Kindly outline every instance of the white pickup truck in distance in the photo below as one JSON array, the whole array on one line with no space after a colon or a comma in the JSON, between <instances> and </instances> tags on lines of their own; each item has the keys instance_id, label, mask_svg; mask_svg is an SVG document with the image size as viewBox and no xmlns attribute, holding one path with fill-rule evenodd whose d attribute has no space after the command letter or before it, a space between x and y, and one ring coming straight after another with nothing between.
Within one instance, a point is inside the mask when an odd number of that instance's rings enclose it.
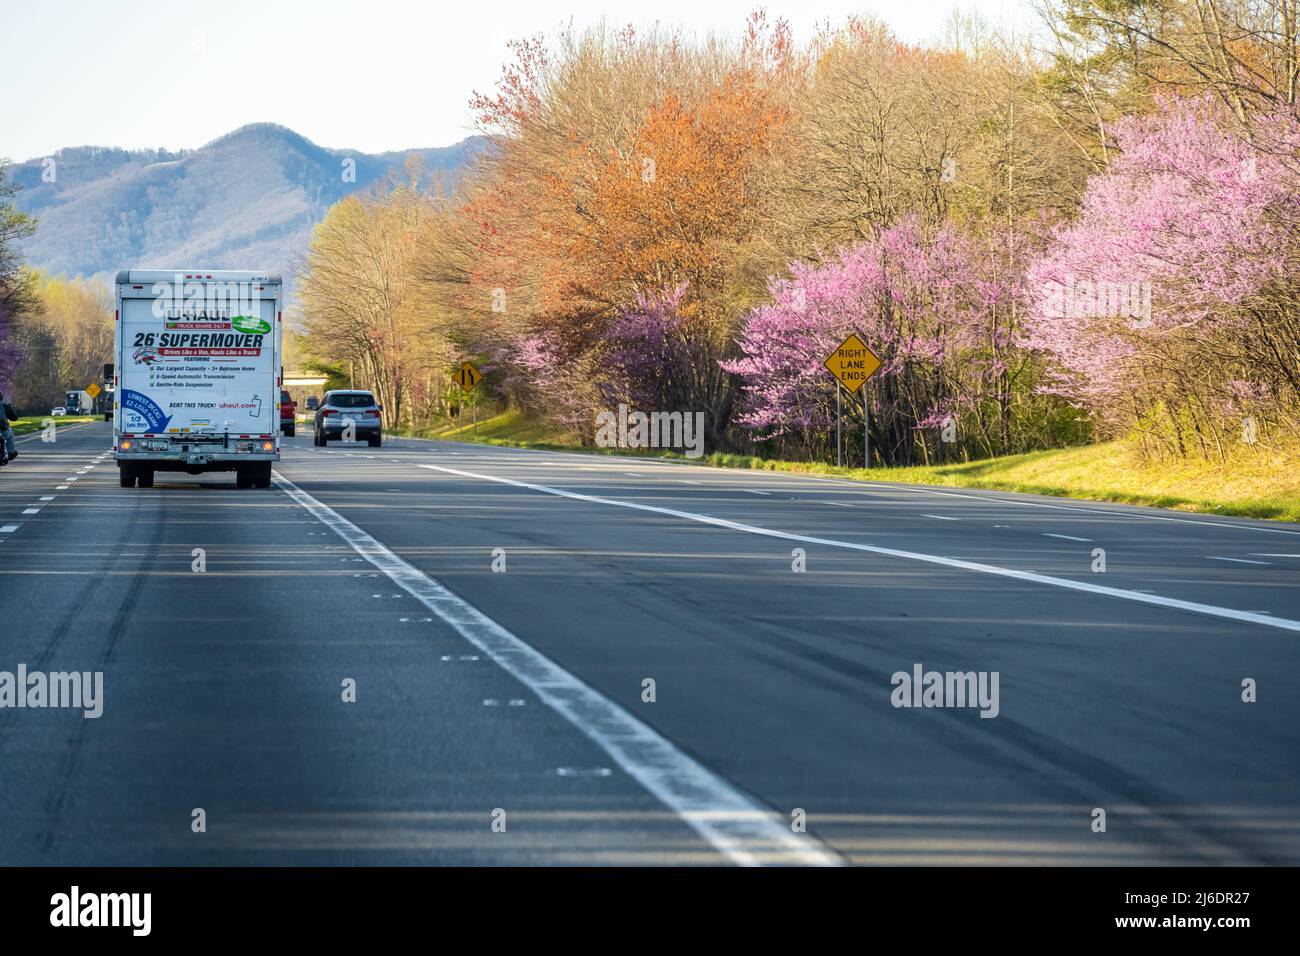
<instances>
[{"instance_id":1,"label":"white pickup truck in distance","mask_svg":"<svg viewBox=\"0 0 1300 956\"><path fill-rule=\"evenodd\" d=\"M114 443L121 487L152 487L156 471L189 472L234 471L238 488L270 488L272 463L279 460L279 399L281 386L282 286L280 276L256 272L127 270L118 273L116 282L114 406Z\"/></svg>"}]
</instances>

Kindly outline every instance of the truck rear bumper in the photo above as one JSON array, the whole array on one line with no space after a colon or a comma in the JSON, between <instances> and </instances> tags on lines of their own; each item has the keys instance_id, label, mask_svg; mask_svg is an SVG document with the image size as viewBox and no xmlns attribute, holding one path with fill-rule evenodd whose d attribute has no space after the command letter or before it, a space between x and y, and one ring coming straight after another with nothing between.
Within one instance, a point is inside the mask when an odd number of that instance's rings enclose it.
<instances>
[{"instance_id":1,"label":"truck rear bumper","mask_svg":"<svg viewBox=\"0 0 1300 956\"><path fill-rule=\"evenodd\" d=\"M192 473L211 471L233 471L246 464L280 461L279 453L253 453L205 452L173 453L114 453L119 467L126 463L141 465L157 471L180 471Z\"/></svg>"}]
</instances>

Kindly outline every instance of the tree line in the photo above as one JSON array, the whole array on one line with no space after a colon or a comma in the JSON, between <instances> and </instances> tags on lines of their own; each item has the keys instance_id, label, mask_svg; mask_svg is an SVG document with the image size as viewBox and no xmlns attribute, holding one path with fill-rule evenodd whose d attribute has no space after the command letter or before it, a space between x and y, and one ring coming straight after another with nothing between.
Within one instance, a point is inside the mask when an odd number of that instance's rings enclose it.
<instances>
[{"instance_id":1,"label":"tree line","mask_svg":"<svg viewBox=\"0 0 1300 956\"><path fill-rule=\"evenodd\" d=\"M34 233L36 221L15 208L15 186L5 178L4 163L0 161L0 391L11 397L21 414L41 414L64 402L65 392L102 381L103 365L112 353L113 327L112 293L102 283L51 275L26 267L19 249L20 242Z\"/></svg>"},{"instance_id":2,"label":"tree line","mask_svg":"<svg viewBox=\"0 0 1300 956\"><path fill-rule=\"evenodd\" d=\"M450 370L465 358L478 362L494 399L592 442L598 413L615 407L704 412L709 449L812 458L832 455L836 388L821 362L850 331L861 335L885 363L864 391L876 461L887 464L960 460L1128 435L1145 455L1225 457L1247 446L1274 447L1294 437L1300 406L1300 315L1293 286L1300 206L1300 21L1293 0L1043 0L1041 28L1030 37L1002 36L972 17L955 16L935 43L907 45L874 19L853 18L797 45L786 25L755 12L733 35L698 37L676 30L596 27L515 41L496 87L470 100L488 146L454 182L430 184L418 168L336 204L317 227L299 283L303 361L376 392L391 421L421 425L455 413Z\"/></svg>"}]
</instances>

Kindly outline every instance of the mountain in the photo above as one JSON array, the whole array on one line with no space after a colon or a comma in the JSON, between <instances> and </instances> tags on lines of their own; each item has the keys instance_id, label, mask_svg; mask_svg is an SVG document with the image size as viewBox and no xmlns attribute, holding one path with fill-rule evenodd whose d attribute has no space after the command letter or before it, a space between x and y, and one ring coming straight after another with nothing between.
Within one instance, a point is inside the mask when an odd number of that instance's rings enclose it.
<instances>
[{"instance_id":1,"label":"mountain","mask_svg":"<svg viewBox=\"0 0 1300 956\"><path fill-rule=\"evenodd\" d=\"M333 202L402 170L412 156L422 161L425 178L441 177L451 181L484 146L483 137L472 137L452 146L372 154L322 147L283 126L262 123L245 126L196 149L177 152L91 147L65 148L53 155L54 183L42 180L48 162L43 157L10 166L6 175L23 188L17 195L18 207L38 218L38 232L23 246L30 265L58 274L112 277L119 269L135 267L256 269L282 273L289 282L304 260L312 230ZM344 181L345 160L355 161L355 181Z\"/></svg>"}]
</instances>

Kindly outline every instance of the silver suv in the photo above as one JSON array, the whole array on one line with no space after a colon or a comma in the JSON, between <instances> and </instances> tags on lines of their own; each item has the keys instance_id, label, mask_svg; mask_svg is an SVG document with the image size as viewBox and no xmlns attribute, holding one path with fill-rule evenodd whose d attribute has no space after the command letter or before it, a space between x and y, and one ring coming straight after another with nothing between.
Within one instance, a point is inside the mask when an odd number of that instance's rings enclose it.
<instances>
[{"instance_id":1,"label":"silver suv","mask_svg":"<svg viewBox=\"0 0 1300 956\"><path fill-rule=\"evenodd\" d=\"M331 440L366 440L371 447L379 447L382 441L381 424L382 407L377 404L372 393L362 390L334 390L326 393L323 401L314 416L314 444L322 448Z\"/></svg>"}]
</instances>

